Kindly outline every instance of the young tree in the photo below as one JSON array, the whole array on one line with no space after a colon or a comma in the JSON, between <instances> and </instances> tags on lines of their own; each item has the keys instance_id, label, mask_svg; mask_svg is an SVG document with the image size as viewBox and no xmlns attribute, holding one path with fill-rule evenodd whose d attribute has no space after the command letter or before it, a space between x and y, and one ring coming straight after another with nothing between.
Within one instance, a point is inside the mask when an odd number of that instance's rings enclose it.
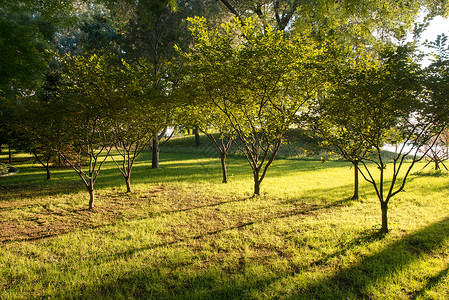
<instances>
[{"instance_id":1,"label":"young tree","mask_svg":"<svg viewBox=\"0 0 449 300\"><path fill-rule=\"evenodd\" d=\"M350 131L352 137L356 138L367 147L371 149L369 156L365 156L361 161L360 173L373 187L381 206L382 216L381 232L388 233L388 206L391 199L404 189L408 175L415 164L423 158L425 154L422 150L432 136L441 132L443 128L441 123L430 117L426 111L425 99L422 93L422 82L421 71L418 65L411 60L413 50L406 46L402 46L395 49L387 49L381 56L378 62L356 66L348 73L345 81L341 83L333 93L332 98L347 109L349 121L334 118L336 128ZM391 173L387 172L388 161L382 148L388 142L393 131L402 143L394 155ZM391 177L387 179L388 173Z\"/></svg>"},{"instance_id":2,"label":"young tree","mask_svg":"<svg viewBox=\"0 0 449 300\"><path fill-rule=\"evenodd\" d=\"M260 195L260 186L279 149L284 135L297 113L306 107L309 100L313 98L317 89L322 83L318 72L325 63L324 47L319 47L306 37L302 36L293 41L286 38L282 32L267 27L262 33L249 18L243 26L236 18L233 22L223 24L221 29L210 30L204 18L190 19L192 23L191 31L195 38L195 45L192 53L186 54L191 70L189 80L197 82L196 87L201 90L200 94L207 95L207 101L203 105L215 106L225 118L239 140L237 144L247 159L253 171L254 183L254 195Z\"/></svg>"},{"instance_id":3,"label":"young tree","mask_svg":"<svg viewBox=\"0 0 449 300\"><path fill-rule=\"evenodd\" d=\"M110 85L115 82L114 64L109 64L109 57L93 55L88 57L67 55L61 58L65 64L67 71L65 75L66 83L61 89L60 102L64 104L64 108L60 113L60 123L63 128L64 137L58 151L63 158L79 176L86 188L90 196L89 209L93 209L95 199L94 186L101 169L113 146L113 140L110 135L111 131L108 120L111 116L111 107L116 107L121 98L117 97L116 88L120 88L120 82L116 85Z\"/></svg>"},{"instance_id":4,"label":"young tree","mask_svg":"<svg viewBox=\"0 0 449 300\"><path fill-rule=\"evenodd\" d=\"M195 88L184 82L180 90L182 90L180 97L190 101L184 107L183 111L179 114L181 118L180 122L185 125L192 125L207 136L219 152L222 170L222 183L227 183L228 181L226 161L228 153L235 138L234 131L232 127L229 123L226 117L217 107L210 105L204 105L207 101L207 95L194 94ZM218 139L215 137L218 132Z\"/></svg>"},{"instance_id":5,"label":"young tree","mask_svg":"<svg viewBox=\"0 0 449 300\"><path fill-rule=\"evenodd\" d=\"M309 119L313 132L323 139L321 145L330 151L334 151L351 163L354 170L354 193L351 200L359 200L359 163L370 153L371 147L366 141L358 136L356 132L351 131L352 122L354 121L351 117L351 107L341 106L341 102L328 99L329 103L320 102L320 106L315 110L316 114L313 118Z\"/></svg>"},{"instance_id":6,"label":"young tree","mask_svg":"<svg viewBox=\"0 0 449 300\"><path fill-rule=\"evenodd\" d=\"M44 102L37 99L37 97L24 97L21 101L21 105L17 112L18 121L14 125L13 129L15 133L15 137L13 143L16 149L24 151L33 154L36 160L45 168L47 181L51 179L51 172L50 167L51 163L58 155L57 149L59 148L60 138L60 132L59 123L56 116L60 113L58 104L53 101L49 102Z\"/></svg>"},{"instance_id":7,"label":"young tree","mask_svg":"<svg viewBox=\"0 0 449 300\"><path fill-rule=\"evenodd\" d=\"M109 123L108 128L111 128L112 137L115 147L122 159L121 167L112 155L112 157L118 168L124 177L128 193L132 191L130 182L133 165L138 155L150 145L152 137L156 135L166 126L165 117L167 110L164 101L167 98L162 95L165 92L153 88L157 86L154 82L161 79L153 75L154 74L151 70L152 65L142 60L137 64L129 64L122 60L120 68L115 75L118 86L111 84L111 88L115 88L115 94L121 99L116 103L117 107L111 107L112 112L107 122Z\"/></svg>"}]
</instances>

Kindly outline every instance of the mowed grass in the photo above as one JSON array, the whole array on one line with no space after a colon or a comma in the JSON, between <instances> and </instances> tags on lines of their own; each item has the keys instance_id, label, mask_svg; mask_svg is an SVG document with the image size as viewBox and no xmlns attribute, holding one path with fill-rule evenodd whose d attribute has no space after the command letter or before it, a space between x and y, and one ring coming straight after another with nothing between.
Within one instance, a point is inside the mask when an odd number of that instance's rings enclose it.
<instances>
[{"instance_id":1,"label":"mowed grass","mask_svg":"<svg viewBox=\"0 0 449 300\"><path fill-rule=\"evenodd\" d=\"M13 165L21 170L18 174L0 178L0 299L70 298L93 299L414 299L449 299L449 176L443 172L424 171L411 176L405 190L392 199L389 211L391 233L384 236L378 234L380 223L380 206L371 186L361 183L361 201L351 201L353 171L348 163L337 161L323 162L311 159L277 159L263 183L261 197L252 197L252 174L244 158L234 156L228 160L229 184L221 184L220 160L200 153L190 154L174 151L161 154L161 169L151 169L151 153L144 153L136 164L132 180L133 192L126 195L124 181L111 161L107 163L98 180L95 211L87 211L88 195L75 173L68 169L54 170L54 179L46 181L44 171L31 161L23 159Z\"/></svg>"}]
</instances>

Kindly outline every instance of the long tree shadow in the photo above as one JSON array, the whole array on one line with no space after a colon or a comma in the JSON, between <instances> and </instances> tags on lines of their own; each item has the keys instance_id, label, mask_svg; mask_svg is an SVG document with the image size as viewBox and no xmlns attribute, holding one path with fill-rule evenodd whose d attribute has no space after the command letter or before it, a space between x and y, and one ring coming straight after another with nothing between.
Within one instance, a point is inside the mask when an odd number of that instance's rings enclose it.
<instances>
[{"instance_id":1,"label":"long tree shadow","mask_svg":"<svg viewBox=\"0 0 449 300\"><path fill-rule=\"evenodd\" d=\"M170 272L163 273L155 266L128 272L118 278L113 279L105 278L89 285L67 291L62 291L60 295L51 295L60 298L66 297L84 299L121 298L158 299L245 299L252 298L252 292L262 292L272 284L316 267L325 266L331 259L342 256L347 251L361 244L369 243L377 240L382 237L376 232L372 231L368 231L343 246L337 251L313 262L306 266L300 266L285 273L279 274L272 274L268 272L266 276L244 276L246 265L236 266L238 274L234 276L229 276L225 279L222 278L224 271L213 267L205 270L196 270L194 275L189 275L178 277L177 272L193 268L194 261L180 261L169 266ZM300 289L288 297L292 299L371 299L368 288L380 280L387 277L438 249L449 237L449 218L445 219L393 243L384 250L360 260L356 265L343 269L335 275ZM420 296L437 284L449 273L447 268L428 280L420 291L411 291L407 297L414 298ZM129 255L137 253L133 251L129 253L122 253L119 255ZM164 245L172 246L179 240ZM422 280L427 278L424 274ZM252 224L241 224L247 226ZM194 239L201 237L190 237Z\"/></svg>"},{"instance_id":2,"label":"long tree shadow","mask_svg":"<svg viewBox=\"0 0 449 300\"><path fill-rule=\"evenodd\" d=\"M426 285L419 291L414 295L412 299L416 299L425 295L425 292L430 290L445 278L449 275L449 268L446 268L438 273L436 276L429 278Z\"/></svg>"},{"instance_id":3,"label":"long tree shadow","mask_svg":"<svg viewBox=\"0 0 449 300\"><path fill-rule=\"evenodd\" d=\"M118 253L113 254L114 257L128 257L140 252L164 247L188 241L202 239L220 234L224 232L240 229L257 224L261 224L275 220L279 220L292 217L294 216L303 215L305 216L321 210L331 209L339 206L346 202L346 200L341 200L330 204L324 205L309 205L299 208L277 214L271 216L253 220L248 222L240 222L233 226L229 226L210 231L196 235L186 237L176 238L170 241L165 242L151 246L147 246L139 248L130 249L124 252Z\"/></svg>"},{"instance_id":4,"label":"long tree shadow","mask_svg":"<svg viewBox=\"0 0 449 300\"><path fill-rule=\"evenodd\" d=\"M219 273L210 272L206 270L192 277L180 280L179 284L172 285L168 283L174 278L165 278L158 269L146 268L147 269L130 272L113 281L106 278L101 282L70 291L66 291L55 298L62 298L67 297L67 292L70 294L70 298L90 299L113 298L171 299L234 299L245 298L250 291L257 290L281 278L277 277L266 279L256 279L246 278L246 281L238 277L224 283ZM256 225L300 215L307 217L321 211L335 208L344 204L348 200L340 200L333 203L324 205L311 205L263 218L222 228L191 236L178 238L157 244L104 255L95 255L95 261L102 261L127 260L135 257L139 257L141 252L154 250L164 252L166 248L175 249L184 242L189 243L193 241L206 239L228 231L237 230ZM333 257L338 256L359 244L374 240L378 236L370 231L349 243L343 245L340 251L311 263L308 267L324 264ZM194 262L180 262L179 265L175 264L169 266L170 270L174 271L192 264ZM157 285L163 284L163 287L156 289L149 287L149 283ZM299 267L286 275L292 275L303 267ZM237 266L244 273L245 265ZM244 201L251 198L247 198L236 201ZM173 211L164 213L175 213ZM188 208L192 210L198 208Z\"/></svg>"},{"instance_id":5,"label":"long tree shadow","mask_svg":"<svg viewBox=\"0 0 449 300\"><path fill-rule=\"evenodd\" d=\"M335 275L324 280L318 282L298 291L296 295L292 296L292 299L310 299L311 297L317 299L369 299L371 296L368 288L380 280L385 278L407 266L426 255L431 253L436 250L448 240L449 236L449 217L443 220L401 239L389 246L384 250L373 255L364 258L355 265L342 270ZM434 278L428 281L427 285L420 291L411 291L408 297L414 297L428 289L437 281L447 274L447 269Z\"/></svg>"},{"instance_id":6,"label":"long tree shadow","mask_svg":"<svg viewBox=\"0 0 449 300\"><path fill-rule=\"evenodd\" d=\"M116 191L98 194L99 200L104 199L102 204L98 205L94 211L89 211L78 203L75 208L68 204L60 203L56 205L39 201L29 202L11 201L0 207L0 213L23 209L30 210L27 219L18 219L0 223L1 227L0 242L5 243L16 241L34 241L54 237L65 234L74 230L91 230L113 225L124 220L135 221L159 217L164 214L173 214L215 207L232 203L246 201L253 198L245 197L240 197L231 200L218 198L211 196L200 201L196 198L195 194L188 196L182 196L174 190L160 187L156 187L143 193L139 191L130 194ZM280 216L290 216L301 213L345 205L353 201L345 196L348 186L342 186L326 190L327 194L336 196L320 204L316 204L315 198L323 193L321 189L310 190L305 196L289 200L278 200L280 204L293 204L294 208L280 214L274 213L273 217ZM161 210L151 210L152 197L162 192L163 197L180 199L180 207L171 206ZM17 231L20 222L26 223L25 230ZM139 213L132 212L140 206ZM267 221L272 218L254 221ZM335 201L328 201L333 199L342 199ZM103 221L94 221L98 219Z\"/></svg>"}]
</instances>

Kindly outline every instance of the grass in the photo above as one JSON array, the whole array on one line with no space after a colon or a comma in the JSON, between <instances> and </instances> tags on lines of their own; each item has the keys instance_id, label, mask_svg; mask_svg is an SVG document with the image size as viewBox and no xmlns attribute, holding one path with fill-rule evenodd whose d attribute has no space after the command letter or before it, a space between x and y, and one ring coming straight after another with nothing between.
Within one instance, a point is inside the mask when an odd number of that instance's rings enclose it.
<instances>
[{"instance_id":1,"label":"grass","mask_svg":"<svg viewBox=\"0 0 449 300\"><path fill-rule=\"evenodd\" d=\"M180 148L188 149L188 144L177 141L161 149L161 169L150 169L151 153L144 153L137 161L132 180L134 192L126 195L124 181L112 163L106 163L97 185L97 205L94 211L87 211L88 196L75 173L68 169L55 169L52 181L45 181L45 172L23 156L13 166L20 170L19 174L0 178L0 299L76 298L81 299L312 299L449 299L449 192L449 175L443 172L423 171L412 175L405 191L393 198L389 210L391 232L384 236L378 234L380 223L380 206L370 186L361 184L361 201L352 201L352 171L347 163L335 160L323 163L318 159L277 159L263 183L261 196L253 198L251 172L245 160L236 154L229 159L229 184L222 184L219 161L211 152L184 153Z\"/></svg>"}]
</instances>

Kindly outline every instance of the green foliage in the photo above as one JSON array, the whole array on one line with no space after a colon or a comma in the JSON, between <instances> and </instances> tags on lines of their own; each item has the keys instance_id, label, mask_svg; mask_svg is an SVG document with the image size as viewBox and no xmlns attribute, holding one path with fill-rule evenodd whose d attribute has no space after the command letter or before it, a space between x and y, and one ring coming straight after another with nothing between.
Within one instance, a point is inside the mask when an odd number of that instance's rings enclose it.
<instances>
[{"instance_id":1,"label":"green foliage","mask_svg":"<svg viewBox=\"0 0 449 300\"><path fill-rule=\"evenodd\" d=\"M114 27L110 16L104 12L104 7L96 5L92 7L85 13L77 15L78 21L72 26L58 32L57 46L60 54L83 55L88 55L97 54L97 55L114 53L119 56L121 49L121 44L122 38L121 36Z\"/></svg>"},{"instance_id":2,"label":"green foliage","mask_svg":"<svg viewBox=\"0 0 449 300\"><path fill-rule=\"evenodd\" d=\"M334 90L328 93L329 98L322 101L322 113L325 118L317 120L321 125L323 135L349 159L360 159L363 166L361 172L365 179L372 184L382 205L382 209L385 214L381 231L388 232L387 226L386 213L389 200L404 188L407 178L415 162L422 159L424 147L435 133L440 132L445 127L427 112L428 108L427 101L423 93L423 72L413 60L413 49L406 46L400 46L393 50L388 48L380 54L379 60L370 61L366 64L359 63L353 67L342 72L342 76ZM385 174L388 163L381 149L385 144L399 144L396 156L392 161L393 177L392 182L385 182ZM407 158L411 158L412 162L408 167L404 167L404 162ZM365 160L372 161L374 165L367 165ZM377 168L379 172L373 170L373 166Z\"/></svg>"},{"instance_id":3,"label":"green foliage","mask_svg":"<svg viewBox=\"0 0 449 300\"><path fill-rule=\"evenodd\" d=\"M280 145L284 134L298 114L306 109L308 101L312 98L323 81L320 75L326 62L325 44L318 46L305 35L292 40L285 37L283 32L270 28L261 31L250 18L244 25L236 19L229 23L222 24L221 29L210 29L204 18L189 19L192 24L191 31L195 38L195 47L191 53L184 55L190 65L187 72L186 87L197 99L198 104L207 110L206 114L222 113L221 119L228 123L228 127L238 136L242 150L252 167L255 179L260 184Z\"/></svg>"},{"instance_id":4,"label":"green foliage","mask_svg":"<svg viewBox=\"0 0 449 300\"><path fill-rule=\"evenodd\" d=\"M45 48L42 44L43 37L39 29L37 21L30 14L6 8L0 8L0 53L3 53L0 57L0 95L5 96L11 92L11 88L15 89L22 88L33 88L40 76L45 66L45 60L43 54Z\"/></svg>"}]
</instances>

